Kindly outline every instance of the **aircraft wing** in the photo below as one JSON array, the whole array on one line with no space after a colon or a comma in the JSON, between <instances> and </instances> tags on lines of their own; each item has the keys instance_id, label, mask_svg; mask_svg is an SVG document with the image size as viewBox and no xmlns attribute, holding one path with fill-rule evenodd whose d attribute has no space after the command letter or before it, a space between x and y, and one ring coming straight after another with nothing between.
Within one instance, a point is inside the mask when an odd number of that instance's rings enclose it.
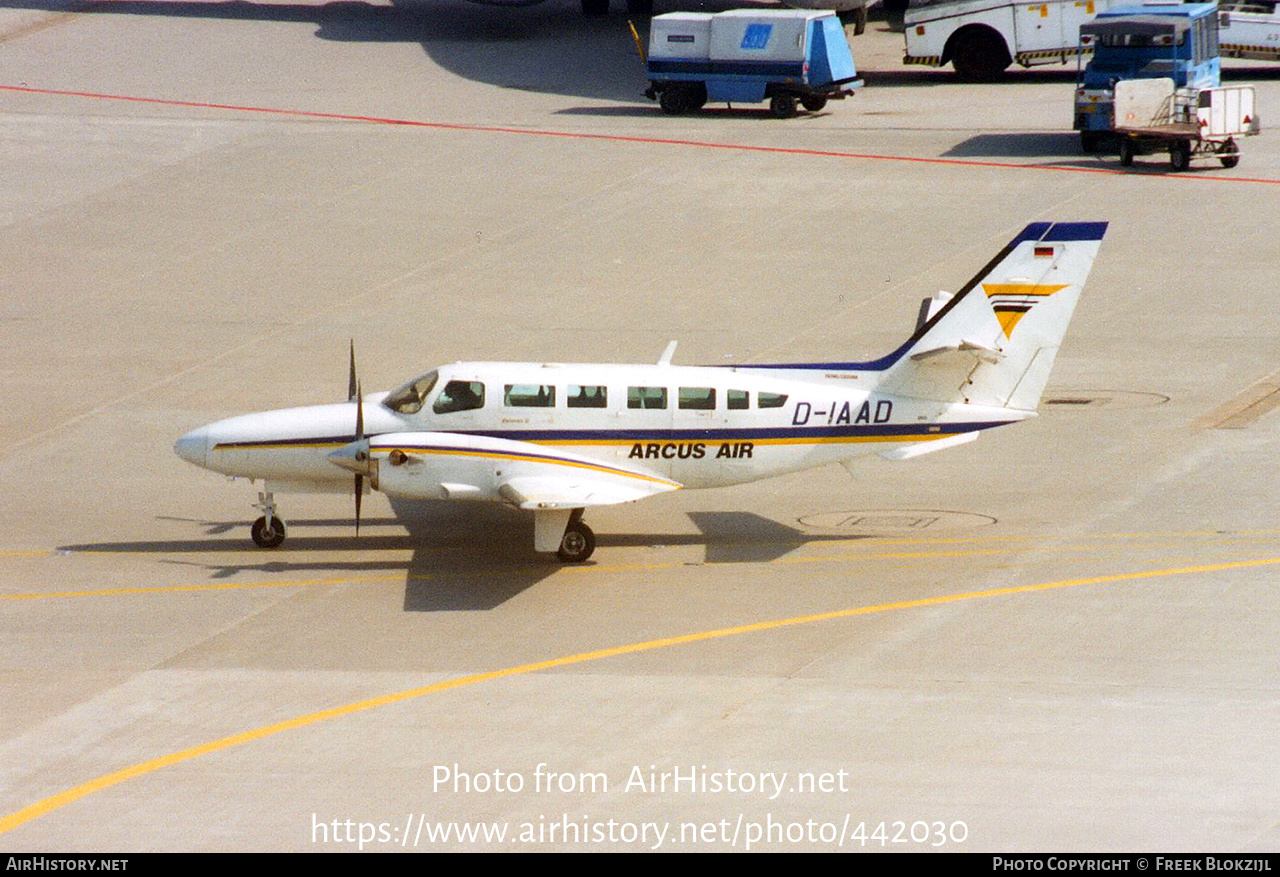
<instances>
[{"instance_id":1,"label":"aircraft wing","mask_svg":"<svg viewBox=\"0 0 1280 877\"><path fill-rule=\"evenodd\" d=\"M681 484L648 471L563 450L557 446L465 433L407 432L380 435L369 439L369 457L377 463L378 488L387 494L419 498L471 499L504 501L520 508L538 510L571 509L628 502L680 488Z\"/></svg>"}]
</instances>

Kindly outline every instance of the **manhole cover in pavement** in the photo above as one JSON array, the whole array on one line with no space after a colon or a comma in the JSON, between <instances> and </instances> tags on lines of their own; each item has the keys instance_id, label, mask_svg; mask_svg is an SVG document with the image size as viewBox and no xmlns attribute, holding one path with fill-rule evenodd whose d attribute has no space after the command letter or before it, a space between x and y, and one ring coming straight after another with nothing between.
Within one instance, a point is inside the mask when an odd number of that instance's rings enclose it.
<instances>
[{"instance_id":1,"label":"manhole cover in pavement","mask_svg":"<svg viewBox=\"0 0 1280 877\"><path fill-rule=\"evenodd\" d=\"M1041 408L1047 411L1090 411L1102 409L1113 410L1153 407L1168 402L1170 397L1160 393L1137 391L1090 389L1060 389L1046 391L1041 401Z\"/></svg>"}]
</instances>

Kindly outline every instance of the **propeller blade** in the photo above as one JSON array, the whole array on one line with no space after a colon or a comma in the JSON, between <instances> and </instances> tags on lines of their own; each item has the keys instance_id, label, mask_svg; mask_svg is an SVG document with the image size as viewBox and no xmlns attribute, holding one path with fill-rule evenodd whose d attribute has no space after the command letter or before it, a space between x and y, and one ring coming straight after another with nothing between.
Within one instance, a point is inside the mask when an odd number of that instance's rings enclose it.
<instances>
[{"instance_id":1,"label":"propeller blade","mask_svg":"<svg viewBox=\"0 0 1280 877\"><path fill-rule=\"evenodd\" d=\"M355 533L358 538L360 526L363 485L363 475L355 474Z\"/></svg>"},{"instance_id":2,"label":"propeller blade","mask_svg":"<svg viewBox=\"0 0 1280 877\"><path fill-rule=\"evenodd\" d=\"M356 382L354 395L357 403L355 438L355 443L360 444L365 442L363 412L362 391L360 384ZM355 531L357 538L359 533L364 476L362 472L356 471L354 483L355 497ZM367 467L369 458L368 447L366 443L357 453L356 459ZM352 360L352 379L355 380L354 369L354 354Z\"/></svg>"},{"instance_id":3,"label":"propeller blade","mask_svg":"<svg viewBox=\"0 0 1280 877\"><path fill-rule=\"evenodd\" d=\"M358 390L354 352L354 340L351 338L350 347L349 384L348 395L348 399L352 400L356 398Z\"/></svg>"},{"instance_id":4,"label":"propeller blade","mask_svg":"<svg viewBox=\"0 0 1280 877\"><path fill-rule=\"evenodd\" d=\"M359 384L357 384L356 391L354 395L357 402L357 408L356 431L355 440L358 442L364 440L364 422L363 417L362 394Z\"/></svg>"}]
</instances>

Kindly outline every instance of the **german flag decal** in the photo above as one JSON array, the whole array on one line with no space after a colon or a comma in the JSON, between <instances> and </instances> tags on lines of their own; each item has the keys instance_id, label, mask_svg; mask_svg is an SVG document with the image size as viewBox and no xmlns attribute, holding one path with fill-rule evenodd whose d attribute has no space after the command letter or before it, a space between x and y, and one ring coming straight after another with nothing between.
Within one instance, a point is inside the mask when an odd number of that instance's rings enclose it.
<instances>
[{"instance_id":1,"label":"german flag decal","mask_svg":"<svg viewBox=\"0 0 1280 877\"><path fill-rule=\"evenodd\" d=\"M1011 337L1014 328L1021 319L1037 303L1067 286L1067 284L1056 284L1040 285L1020 283L983 283L983 288L1007 338Z\"/></svg>"}]
</instances>

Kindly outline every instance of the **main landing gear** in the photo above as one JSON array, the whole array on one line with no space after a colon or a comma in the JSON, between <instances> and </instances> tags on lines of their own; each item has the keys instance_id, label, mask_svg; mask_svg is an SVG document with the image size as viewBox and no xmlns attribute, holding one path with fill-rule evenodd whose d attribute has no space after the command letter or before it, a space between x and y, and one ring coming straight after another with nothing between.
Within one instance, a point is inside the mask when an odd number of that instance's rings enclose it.
<instances>
[{"instance_id":1,"label":"main landing gear","mask_svg":"<svg viewBox=\"0 0 1280 877\"><path fill-rule=\"evenodd\" d=\"M272 492L259 492L259 502L253 506L263 511L264 515L256 520L251 527L251 536L255 544L263 548L276 548L284 541L286 534L286 528L283 520L279 518Z\"/></svg>"},{"instance_id":2,"label":"main landing gear","mask_svg":"<svg viewBox=\"0 0 1280 877\"><path fill-rule=\"evenodd\" d=\"M595 550L595 537L593 532L581 519L584 509L575 509L567 525L561 540L560 546L556 553L558 559L566 563L581 563L587 560Z\"/></svg>"}]
</instances>

